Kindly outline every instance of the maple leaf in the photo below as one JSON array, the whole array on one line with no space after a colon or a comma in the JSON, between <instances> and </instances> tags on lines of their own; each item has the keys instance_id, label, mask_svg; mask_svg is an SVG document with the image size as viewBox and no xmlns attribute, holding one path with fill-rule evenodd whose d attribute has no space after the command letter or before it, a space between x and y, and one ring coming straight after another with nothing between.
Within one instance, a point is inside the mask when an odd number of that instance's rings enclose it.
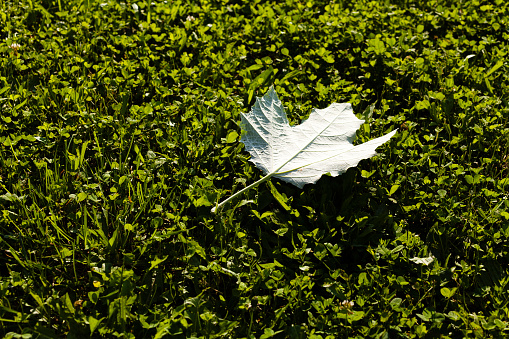
<instances>
[{"instance_id":1,"label":"maple leaf","mask_svg":"<svg viewBox=\"0 0 509 339\"><path fill-rule=\"evenodd\" d=\"M376 155L375 149L390 139L398 131L395 130L383 136L355 146L352 144L357 130L364 122L356 117L349 103L334 103L324 109L313 109L308 119L296 126L290 126L282 104L272 86L262 98L257 98L251 112L241 115L242 141L246 149L251 155L251 161L266 174L263 178L241 190L212 209L212 212L233 198L269 179L275 177L301 188L306 184L315 182L324 174L328 173L332 176L338 176L345 172L348 168L357 166L360 160L366 159Z\"/></svg>"}]
</instances>

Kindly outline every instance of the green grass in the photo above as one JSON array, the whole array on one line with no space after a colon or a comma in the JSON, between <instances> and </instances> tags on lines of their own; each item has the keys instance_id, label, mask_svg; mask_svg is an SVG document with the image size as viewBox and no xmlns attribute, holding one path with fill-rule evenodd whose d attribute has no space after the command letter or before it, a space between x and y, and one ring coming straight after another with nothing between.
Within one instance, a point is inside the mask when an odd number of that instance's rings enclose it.
<instances>
[{"instance_id":1,"label":"green grass","mask_svg":"<svg viewBox=\"0 0 509 339\"><path fill-rule=\"evenodd\" d=\"M304 1L201 1L194 6L186 1L149 2L21 0L0 2L0 332L7 338L161 337L246 338L416 338L504 338L509 333L509 154L508 99L509 7L505 1ZM360 143L399 127L400 132L379 150L379 155L335 178L327 176L301 190L274 179L250 191L214 215L209 212L213 205L262 177L239 142L239 117L273 84L294 124L300 123L314 107L323 108L334 102L351 102L357 115L368 122L357 132Z\"/></svg>"}]
</instances>

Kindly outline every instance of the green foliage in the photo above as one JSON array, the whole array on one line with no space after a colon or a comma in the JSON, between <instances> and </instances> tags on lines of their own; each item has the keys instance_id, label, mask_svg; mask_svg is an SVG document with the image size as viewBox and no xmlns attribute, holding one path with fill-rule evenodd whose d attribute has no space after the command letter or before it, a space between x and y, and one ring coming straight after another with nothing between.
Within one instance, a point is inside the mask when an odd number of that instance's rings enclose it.
<instances>
[{"instance_id":1,"label":"green foliage","mask_svg":"<svg viewBox=\"0 0 509 339\"><path fill-rule=\"evenodd\" d=\"M289 337L296 338L433 337L506 337L508 330L509 159L507 43L508 5L503 1L278 1L186 1L150 2L25 0L0 2L0 332L7 338L56 337ZM401 131L372 159L336 178L325 177L301 190L276 180L265 183L213 216L209 209L219 200L261 178L262 173L251 165L239 141L239 117L273 84L285 104L291 124L299 124L312 107L325 108L332 102L350 102L365 122L358 133L358 143L383 135L396 127Z\"/></svg>"}]
</instances>

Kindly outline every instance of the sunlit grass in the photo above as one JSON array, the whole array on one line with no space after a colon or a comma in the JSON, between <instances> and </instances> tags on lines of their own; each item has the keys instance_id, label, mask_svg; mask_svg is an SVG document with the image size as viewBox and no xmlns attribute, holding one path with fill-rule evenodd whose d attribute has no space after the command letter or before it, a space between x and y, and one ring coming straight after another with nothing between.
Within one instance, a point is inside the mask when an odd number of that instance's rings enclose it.
<instances>
[{"instance_id":1,"label":"sunlit grass","mask_svg":"<svg viewBox=\"0 0 509 339\"><path fill-rule=\"evenodd\" d=\"M301 2L290 0L283 2L166 3L78 2L3 2L0 6L0 259L0 331L6 338L55 337L233 337L237 338L437 337L506 337L508 326L507 306L509 215L508 190L509 154L506 57L506 4L412 2L371 3ZM240 113L249 111L255 97L264 93L274 84L292 124L300 124L313 107L324 108L335 102L350 102L358 116L367 121L358 132L358 144L398 128L400 133L378 150L380 154L335 178L327 176L301 190L272 178L214 215L209 212L216 203L263 177L239 142Z\"/></svg>"}]
</instances>

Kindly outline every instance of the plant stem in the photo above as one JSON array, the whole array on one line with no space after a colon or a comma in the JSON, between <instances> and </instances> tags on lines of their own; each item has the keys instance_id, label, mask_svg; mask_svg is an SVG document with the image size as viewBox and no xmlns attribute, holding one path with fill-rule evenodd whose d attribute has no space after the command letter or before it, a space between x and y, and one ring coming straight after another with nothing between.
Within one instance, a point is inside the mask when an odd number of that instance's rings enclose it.
<instances>
[{"instance_id":1,"label":"plant stem","mask_svg":"<svg viewBox=\"0 0 509 339\"><path fill-rule=\"evenodd\" d=\"M228 202L248 190L255 187L264 182L270 179L270 178L275 173L270 173L265 176L252 184L246 187L234 194L211 209L211 212L214 213L218 210L217 209L221 207Z\"/></svg>"}]
</instances>

